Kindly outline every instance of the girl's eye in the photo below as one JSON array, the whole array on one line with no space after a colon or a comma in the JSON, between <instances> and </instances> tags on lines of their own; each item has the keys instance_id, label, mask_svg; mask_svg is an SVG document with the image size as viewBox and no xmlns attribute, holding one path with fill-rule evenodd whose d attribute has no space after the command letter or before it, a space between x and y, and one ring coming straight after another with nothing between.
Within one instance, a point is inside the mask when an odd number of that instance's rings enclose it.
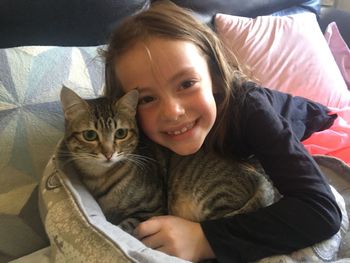
<instances>
[{"instance_id":1,"label":"girl's eye","mask_svg":"<svg viewBox=\"0 0 350 263\"><path fill-rule=\"evenodd\" d=\"M191 80L192 81L185 81L181 83L181 88L186 89L190 88L195 85L196 82Z\"/></svg>"},{"instance_id":2,"label":"girl's eye","mask_svg":"<svg viewBox=\"0 0 350 263\"><path fill-rule=\"evenodd\" d=\"M128 133L128 129L122 128L118 129L117 129L115 133L115 138L118 139L123 139L127 137Z\"/></svg>"},{"instance_id":3,"label":"girl's eye","mask_svg":"<svg viewBox=\"0 0 350 263\"><path fill-rule=\"evenodd\" d=\"M91 130L85 130L87 131L83 131L83 136L85 140L89 141L93 141L97 139L98 137L97 133L95 132L97 131Z\"/></svg>"},{"instance_id":4,"label":"girl's eye","mask_svg":"<svg viewBox=\"0 0 350 263\"><path fill-rule=\"evenodd\" d=\"M155 99L154 98L150 96L146 96L139 99L139 104L146 104L151 102Z\"/></svg>"}]
</instances>

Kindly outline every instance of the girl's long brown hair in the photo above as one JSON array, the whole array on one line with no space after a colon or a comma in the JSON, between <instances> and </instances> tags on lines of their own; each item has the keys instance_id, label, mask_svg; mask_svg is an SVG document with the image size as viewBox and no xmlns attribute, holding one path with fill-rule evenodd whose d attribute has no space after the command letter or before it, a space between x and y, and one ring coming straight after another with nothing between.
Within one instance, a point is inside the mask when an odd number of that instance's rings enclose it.
<instances>
[{"instance_id":1,"label":"girl's long brown hair","mask_svg":"<svg viewBox=\"0 0 350 263\"><path fill-rule=\"evenodd\" d=\"M127 51L137 42L154 37L187 41L194 43L204 55L208 63L213 85L213 91L217 107L217 119L206 140L206 146L214 150L219 153L224 154L228 152L226 143L232 129L232 114L234 119L238 118L238 113L235 109L234 105L240 101L237 98L241 92L241 84L246 78L239 68L237 61L231 53L230 55L210 27L197 20L191 11L180 7L169 1L155 1L149 9L133 16L129 17L121 23L111 36L107 50L103 54L105 58L105 76L106 80L105 95L110 98L120 97L123 93L120 83L115 73L115 65L118 58Z\"/></svg>"}]
</instances>

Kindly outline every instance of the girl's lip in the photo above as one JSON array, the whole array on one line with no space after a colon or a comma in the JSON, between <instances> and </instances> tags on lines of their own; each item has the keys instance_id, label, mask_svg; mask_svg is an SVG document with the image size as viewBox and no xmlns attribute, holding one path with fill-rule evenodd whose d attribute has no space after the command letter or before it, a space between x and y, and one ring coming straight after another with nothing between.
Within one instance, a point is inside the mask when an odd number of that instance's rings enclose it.
<instances>
[{"instance_id":1,"label":"girl's lip","mask_svg":"<svg viewBox=\"0 0 350 263\"><path fill-rule=\"evenodd\" d=\"M180 126L176 128L168 129L170 130L164 132L168 135L175 136L180 135L186 132L194 127L196 123L196 121L195 121L188 123L184 125Z\"/></svg>"}]
</instances>

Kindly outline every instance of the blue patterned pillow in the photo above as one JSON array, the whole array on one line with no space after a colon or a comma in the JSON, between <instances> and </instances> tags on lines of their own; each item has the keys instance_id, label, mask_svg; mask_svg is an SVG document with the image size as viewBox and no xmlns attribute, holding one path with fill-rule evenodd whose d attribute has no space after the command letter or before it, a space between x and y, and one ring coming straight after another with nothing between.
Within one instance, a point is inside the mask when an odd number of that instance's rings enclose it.
<instances>
[{"instance_id":1,"label":"blue patterned pillow","mask_svg":"<svg viewBox=\"0 0 350 263\"><path fill-rule=\"evenodd\" d=\"M37 197L37 186L46 164L52 154L56 144L63 133L63 119L59 99L60 90L63 84L72 88L85 97L95 97L101 94L104 80L103 63L97 52L99 47L63 47L41 46L29 46L4 49L0 49L0 169L1 173L0 180L0 262L5 262L32 252L49 245L46 235L39 216Z\"/></svg>"}]
</instances>

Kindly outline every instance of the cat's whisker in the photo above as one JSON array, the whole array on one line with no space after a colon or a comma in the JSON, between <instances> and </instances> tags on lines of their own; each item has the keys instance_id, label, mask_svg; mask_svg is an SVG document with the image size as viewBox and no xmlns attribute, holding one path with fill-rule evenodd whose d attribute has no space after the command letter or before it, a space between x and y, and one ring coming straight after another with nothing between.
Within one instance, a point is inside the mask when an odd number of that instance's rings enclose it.
<instances>
[{"instance_id":1,"label":"cat's whisker","mask_svg":"<svg viewBox=\"0 0 350 263\"><path fill-rule=\"evenodd\" d=\"M127 160L133 163L140 168L144 170L147 166L146 165L146 164L140 161L139 161L131 158Z\"/></svg>"},{"instance_id":2,"label":"cat's whisker","mask_svg":"<svg viewBox=\"0 0 350 263\"><path fill-rule=\"evenodd\" d=\"M86 153L82 154L76 153L72 154L71 152L70 152L61 151L57 152L57 155L61 157L67 157L69 158L65 158L65 163L69 162L73 162L74 161L88 159L86 160L91 160L91 158L96 158L96 155L94 154L90 154Z\"/></svg>"},{"instance_id":3,"label":"cat's whisker","mask_svg":"<svg viewBox=\"0 0 350 263\"><path fill-rule=\"evenodd\" d=\"M128 154L124 155L126 160L133 163L143 170L148 169L149 169L148 163L151 162L155 162L155 160L154 159L139 155L135 154Z\"/></svg>"},{"instance_id":4,"label":"cat's whisker","mask_svg":"<svg viewBox=\"0 0 350 263\"><path fill-rule=\"evenodd\" d=\"M126 156L130 156L130 157L141 161L148 162L157 162L157 160L153 158L146 156L144 156L136 154L129 154Z\"/></svg>"}]
</instances>

